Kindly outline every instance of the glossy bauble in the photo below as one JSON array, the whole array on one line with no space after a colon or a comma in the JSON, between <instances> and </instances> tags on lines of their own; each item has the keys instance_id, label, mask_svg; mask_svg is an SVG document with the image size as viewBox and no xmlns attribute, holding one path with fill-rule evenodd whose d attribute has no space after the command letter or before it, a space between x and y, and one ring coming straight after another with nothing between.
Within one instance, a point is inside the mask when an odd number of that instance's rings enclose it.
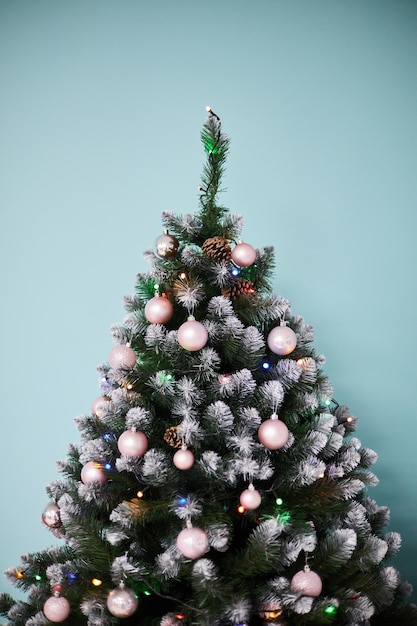
<instances>
[{"instance_id":1,"label":"glossy bauble","mask_svg":"<svg viewBox=\"0 0 417 626\"><path fill-rule=\"evenodd\" d=\"M144 455L148 448L148 442L147 438L143 432L131 430L125 430L120 436L117 443L120 453L129 457L140 457Z\"/></svg>"},{"instance_id":2,"label":"glossy bauble","mask_svg":"<svg viewBox=\"0 0 417 626\"><path fill-rule=\"evenodd\" d=\"M120 587L110 591L107 600L107 608L112 615L119 618L127 618L134 614L138 607L138 600L134 591L121 585Z\"/></svg>"},{"instance_id":3,"label":"glossy bauble","mask_svg":"<svg viewBox=\"0 0 417 626\"><path fill-rule=\"evenodd\" d=\"M58 595L54 595L46 600L43 608L43 612L45 616L50 622L57 623L62 622L66 620L70 613L70 607L69 603L66 598Z\"/></svg>"},{"instance_id":4,"label":"glossy bauble","mask_svg":"<svg viewBox=\"0 0 417 626\"><path fill-rule=\"evenodd\" d=\"M161 296L155 296L149 300L145 306L144 312L146 318L150 323L155 324L164 324L169 321L172 317L174 310L173 305L169 299L165 297Z\"/></svg>"},{"instance_id":5,"label":"glossy bauble","mask_svg":"<svg viewBox=\"0 0 417 626\"><path fill-rule=\"evenodd\" d=\"M208 550L208 539L206 533L200 528L191 527L183 529L179 534L177 538L176 544L181 553L188 558L195 559L200 557Z\"/></svg>"},{"instance_id":6,"label":"glossy bauble","mask_svg":"<svg viewBox=\"0 0 417 626\"><path fill-rule=\"evenodd\" d=\"M98 418L102 417L107 411L109 406L110 400L111 399L106 396L99 396L93 401L92 406L92 414Z\"/></svg>"},{"instance_id":7,"label":"glossy bauble","mask_svg":"<svg viewBox=\"0 0 417 626\"><path fill-rule=\"evenodd\" d=\"M83 467L81 471L81 480L84 484L93 483L97 483L102 484L106 483L107 477L106 473L102 465L93 461L88 461Z\"/></svg>"},{"instance_id":8,"label":"glossy bauble","mask_svg":"<svg viewBox=\"0 0 417 626\"><path fill-rule=\"evenodd\" d=\"M190 469L193 465L195 460L193 454L190 450L186 449L180 449L174 454L173 458L173 462L176 467L181 470L186 470Z\"/></svg>"},{"instance_id":9,"label":"glossy bauble","mask_svg":"<svg viewBox=\"0 0 417 626\"><path fill-rule=\"evenodd\" d=\"M319 596L322 590L322 581L318 574L313 571L312 572L308 566L305 566L304 569L296 573L291 580L291 590L306 596L316 597Z\"/></svg>"},{"instance_id":10,"label":"glossy bauble","mask_svg":"<svg viewBox=\"0 0 417 626\"><path fill-rule=\"evenodd\" d=\"M253 510L259 507L261 503L261 496L259 492L254 489L253 485L250 485L249 488L243 491L240 496L240 503L245 509L249 510Z\"/></svg>"},{"instance_id":11,"label":"glossy bauble","mask_svg":"<svg viewBox=\"0 0 417 626\"><path fill-rule=\"evenodd\" d=\"M178 330L177 337L178 343L185 349L189 351L197 351L204 347L208 340L208 334L207 330L203 324L193 319L189 319L181 325Z\"/></svg>"},{"instance_id":12,"label":"glossy bauble","mask_svg":"<svg viewBox=\"0 0 417 626\"><path fill-rule=\"evenodd\" d=\"M155 253L157 257L163 260L170 260L174 259L178 251L179 245L177 238L167 232L165 232L156 239L155 244Z\"/></svg>"},{"instance_id":13,"label":"glossy bauble","mask_svg":"<svg viewBox=\"0 0 417 626\"><path fill-rule=\"evenodd\" d=\"M109 358L109 362L110 366L114 369L118 369L129 370L133 368L136 364L136 354L132 348L128 345L117 345L110 353Z\"/></svg>"},{"instance_id":14,"label":"glossy bauble","mask_svg":"<svg viewBox=\"0 0 417 626\"><path fill-rule=\"evenodd\" d=\"M51 529L55 529L60 528L62 524L60 516L60 510L56 503L50 503L44 510L42 514L42 522Z\"/></svg>"},{"instance_id":15,"label":"glossy bauble","mask_svg":"<svg viewBox=\"0 0 417 626\"><path fill-rule=\"evenodd\" d=\"M256 259L256 252L254 248L250 244L244 243L238 243L233 249L231 253L231 259L237 266L242 267L248 267L254 263Z\"/></svg>"},{"instance_id":16,"label":"glossy bauble","mask_svg":"<svg viewBox=\"0 0 417 626\"><path fill-rule=\"evenodd\" d=\"M269 418L261 424L258 430L258 439L267 449L276 450L283 447L287 443L289 435L288 429L284 422L276 418Z\"/></svg>"},{"instance_id":17,"label":"glossy bauble","mask_svg":"<svg viewBox=\"0 0 417 626\"><path fill-rule=\"evenodd\" d=\"M297 342L297 337L292 329L285 325L279 325L272 329L268 334L267 341L269 347L272 352L281 356L288 355L295 349Z\"/></svg>"}]
</instances>

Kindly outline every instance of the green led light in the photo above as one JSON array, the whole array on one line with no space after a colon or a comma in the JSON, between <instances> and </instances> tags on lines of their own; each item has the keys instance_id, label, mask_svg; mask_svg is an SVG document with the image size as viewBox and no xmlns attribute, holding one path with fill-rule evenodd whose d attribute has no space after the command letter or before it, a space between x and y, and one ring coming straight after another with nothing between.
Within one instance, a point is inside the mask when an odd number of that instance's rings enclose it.
<instances>
[{"instance_id":1,"label":"green led light","mask_svg":"<svg viewBox=\"0 0 417 626\"><path fill-rule=\"evenodd\" d=\"M165 371L161 371L158 373L159 379L163 382L170 382L175 379L174 378L173 374Z\"/></svg>"},{"instance_id":2,"label":"green led light","mask_svg":"<svg viewBox=\"0 0 417 626\"><path fill-rule=\"evenodd\" d=\"M40 581L42 580L42 576L38 574L37 573L34 577L34 578L36 581Z\"/></svg>"},{"instance_id":3,"label":"green led light","mask_svg":"<svg viewBox=\"0 0 417 626\"><path fill-rule=\"evenodd\" d=\"M144 595L147 596L151 596L151 592L147 590L145 592L144 590Z\"/></svg>"},{"instance_id":4,"label":"green led light","mask_svg":"<svg viewBox=\"0 0 417 626\"><path fill-rule=\"evenodd\" d=\"M337 610L337 607L333 605L328 605L330 606L325 607L323 612L326 614L331 615L335 614Z\"/></svg>"},{"instance_id":5,"label":"green led light","mask_svg":"<svg viewBox=\"0 0 417 626\"><path fill-rule=\"evenodd\" d=\"M279 506L283 504L283 500L281 498L277 498L276 500L276 504Z\"/></svg>"}]
</instances>

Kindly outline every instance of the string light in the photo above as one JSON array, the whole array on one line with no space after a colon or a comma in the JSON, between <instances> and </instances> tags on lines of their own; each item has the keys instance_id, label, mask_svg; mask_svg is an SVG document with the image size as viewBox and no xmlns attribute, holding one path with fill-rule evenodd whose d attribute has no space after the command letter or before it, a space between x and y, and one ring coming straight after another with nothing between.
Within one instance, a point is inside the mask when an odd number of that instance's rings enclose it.
<instances>
[{"instance_id":1,"label":"string light","mask_svg":"<svg viewBox=\"0 0 417 626\"><path fill-rule=\"evenodd\" d=\"M284 503L283 502L282 498L278 497L276 499L276 503L279 507L280 506Z\"/></svg>"},{"instance_id":2,"label":"string light","mask_svg":"<svg viewBox=\"0 0 417 626\"><path fill-rule=\"evenodd\" d=\"M40 581L42 580L42 576L38 574L37 573L34 577L35 580L39 582Z\"/></svg>"},{"instance_id":3,"label":"string light","mask_svg":"<svg viewBox=\"0 0 417 626\"><path fill-rule=\"evenodd\" d=\"M91 582L93 586L97 587L101 586L103 582L102 580L97 578L93 578Z\"/></svg>"},{"instance_id":4,"label":"string light","mask_svg":"<svg viewBox=\"0 0 417 626\"><path fill-rule=\"evenodd\" d=\"M241 505L239 505L238 509L237 509L240 514L243 514L245 511L245 507Z\"/></svg>"},{"instance_id":5,"label":"string light","mask_svg":"<svg viewBox=\"0 0 417 626\"><path fill-rule=\"evenodd\" d=\"M24 572L23 572L19 570L17 571L16 571L15 575L17 579L23 579L25 576Z\"/></svg>"},{"instance_id":6,"label":"string light","mask_svg":"<svg viewBox=\"0 0 417 626\"><path fill-rule=\"evenodd\" d=\"M178 613L175 615L176 619L181 620L183 620L185 617L185 615L181 613Z\"/></svg>"},{"instance_id":7,"label":"string light","mask_svg":"<svg viewBox=\"0 0 417 626\"><path fill-rule=\"evenodd\" d=\"M262 363L262 367L265 371L266 370L270 369L271 365L268 361L263 361Z\"/></svg>"},{"instance_id":8,"label":"string light","mask_svg":"<svg viewBox=\"0 0 417 626\"><path fill-rule=\"evenodd\" d=\"M337 607L333 605L329 605L324 608L323 612L328 615L333 615L336 613L337 609Z\"/></svg>"},{"instance_id":9,"label":"string light","mask_svg":"<svg viewBox=\"0 0 417 626\"><path fill-rule=\"evenodd\" d=\"M139 490L136 495L137 495L138 498L143 498L144 494L141 490Z\"/></svg>"}]
</instances>

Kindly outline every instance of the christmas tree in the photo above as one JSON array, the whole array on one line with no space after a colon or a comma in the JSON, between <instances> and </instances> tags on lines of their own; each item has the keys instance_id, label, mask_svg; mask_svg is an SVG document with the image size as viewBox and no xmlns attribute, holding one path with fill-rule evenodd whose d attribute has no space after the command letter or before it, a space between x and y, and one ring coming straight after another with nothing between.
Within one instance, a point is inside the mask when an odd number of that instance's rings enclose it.
<instances>
[{"instance_id":1,"label":"christmas tree","mask_svg":"<svg viewBox=\"0 0 417 626\"><path fill-rule=\"evenodd\" d=\"M108 626L136 624L162 626L257 626L262 624L374 626L417 625L417 607L406 602L411 590L389 562L401 546L399 534L386 531L390 511L369 498L368 488L378 482L371 469L377 456L354 436L358 420L333 398L331 385L323 370L324 358L315 352L312 329L301 317L292 315L289 300L275 294L270 285L275 256L272 248L255 249L241 239L243 221L218 203L229 143L217 115L209 108L201 134L206 157L199 194L199 207L195 214L162 213L163 232L146 255L151 271L138 274L135 295L125 298L126 319L111 328L115 345L106 362L98 368L101 395L94 400L90 413L76 418L81 440L58 465L62 477L46 487L50 502L41 516L46 527L63 541L43 551L22 556L20 565L5 572L8 579L27 593L27 601L16 601L8 594L0 595L0 611L12 626L63 623L70 625Z\"/></svg>"}]
</instances>

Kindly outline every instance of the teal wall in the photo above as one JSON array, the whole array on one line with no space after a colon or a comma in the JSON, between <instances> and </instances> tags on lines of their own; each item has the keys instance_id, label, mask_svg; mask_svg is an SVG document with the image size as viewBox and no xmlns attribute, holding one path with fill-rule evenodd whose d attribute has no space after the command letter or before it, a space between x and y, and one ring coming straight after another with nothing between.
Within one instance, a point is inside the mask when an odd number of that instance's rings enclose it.
<instances>
[{"instance_id":1,"label":"teal wall","mask_svg":"<svg viewBox=\"0 0 417 626\"><path fill-rule=\"evenodd\" d=\"M334 386L336 399L359 417L358 437L380 455L375 470L381 482L370 495L391 509L391 529L401 532L404 546L394 564L417 589L416 405L417 339L416 312L417 2L402 0L209 0L68 0L0 0L0 101L1 305L0 571L18 563L20 554L48 546L54 538L41 524L40 514L48 502L44 487L59 476L54 462L66 455L68 444L79 440L73 417L88 411L98 392L96 365L106 360L112 346L109 326L124 319L122 297L133 292L136 272L149 269L141 254L161 232L161 211L192 212L197 208L197 189L204 160L199 137L207 103L219 114L232 140L223 203L245 217L244 239L255 246L274 245L277 254L275 292L290 298L293 311L315 327L315 345L327 358L326 370ZM8 584L0 579L0 590L11 590Z\"/></svg>"}]
</instances>

